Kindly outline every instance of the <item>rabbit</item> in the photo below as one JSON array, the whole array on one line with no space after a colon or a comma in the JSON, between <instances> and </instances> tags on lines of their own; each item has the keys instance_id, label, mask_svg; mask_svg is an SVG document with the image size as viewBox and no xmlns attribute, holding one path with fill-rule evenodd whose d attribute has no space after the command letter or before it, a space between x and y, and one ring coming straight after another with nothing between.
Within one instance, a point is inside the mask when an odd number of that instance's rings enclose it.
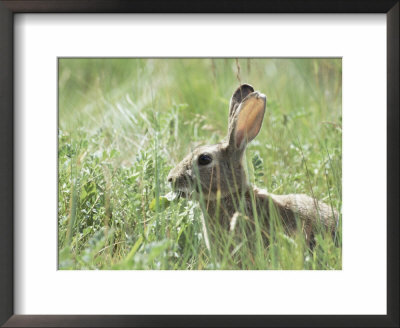
<instances>
[{"instance_id":1,"label":"rabbit","mask_svg":"<svg viewBox=\"0 0 400 328\"><path fill-rule=\"evenodd\" d=\"M301 229L309 246L314 240L314 235L319 219L322 223L322 226L333 234L335 230L338 218L338 213L328 205L304 194L275 195L250 184L247 178L243 163L243 157L246 147L258 134L262 125L266 107L266 96L258 91L248 84L242 84L232 95L229 106L228 135L226 139L214 145L201 146L195 149L189 154L174 168L170 172L167 179L172 185L173 189L182 197L190 197L193 192L201 192L205 205L203 210L212 220L216 220L228 229L233 216L238 212L252 219L256 209L258 216L268 224L271 209L275 208L288 235ZM240 199L244 199L244 206L238 206Z\"/></svg>"}]
</instances>

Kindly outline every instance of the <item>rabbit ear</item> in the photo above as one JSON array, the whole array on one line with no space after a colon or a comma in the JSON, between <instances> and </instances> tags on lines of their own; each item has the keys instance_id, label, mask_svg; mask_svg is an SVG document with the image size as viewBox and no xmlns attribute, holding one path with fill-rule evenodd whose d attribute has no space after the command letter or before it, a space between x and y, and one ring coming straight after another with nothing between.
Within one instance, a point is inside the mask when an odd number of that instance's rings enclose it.
<instances>
[{"instance_id":1,"label":"rabbit ear","mask_svg":"<svg viewBox=\"0 0 400 328\"><path fill-rule=\"evenodd\" d=\"M240 103L230 123L229 132L229 146L234 150L244 150L247 144L257 136L261 128L266 106L266 96L258 92L252 92Z\"/></svg>"},{"instance_id":2,"label":"rabbit ear","mask_svg":"<svg viewBox=\"0 0 400 328\"><path fill-rule=\"evenodd\" d=\"M236 89L231 98L230 102L229 119L229 123L235 115L237 109L240 104L246 96L253 92L254 92L254 88L251 85L247 84L242 84L241 86Z\"/></svg>"}]
</instances>

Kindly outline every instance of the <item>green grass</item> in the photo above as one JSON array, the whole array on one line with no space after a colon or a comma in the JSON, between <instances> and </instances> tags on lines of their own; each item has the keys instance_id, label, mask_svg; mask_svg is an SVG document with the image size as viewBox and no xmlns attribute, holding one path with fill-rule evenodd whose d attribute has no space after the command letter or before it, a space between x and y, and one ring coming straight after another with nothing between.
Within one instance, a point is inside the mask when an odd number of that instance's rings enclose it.
<instances>
[{"instance_id":1,"label":"green grass","mask_svg":"<svg viewBox=\"0 0 400 328\"><path fill-rule=\"evenodd\" d=\"M316 245L313 250L307 249L303 235L286 236L278 220L272 218L273 224L269 232L269 246L265 247L262 242L264 230L261 222L252 222L239 216L235 235L221 229L211 239L210 249L206 246L202 224L209 226L209 218L203 218L199 203L182 199L170 201L165 197L171 190L166 178L170 169L177 163L196 145L219 142L226 134L229 99L241 81L249 83L268 96L266 116L260 133L247 149L246 160L250 178L256 185L276 194L303 193L314 196L341 211L341 59L238 59L146 59L59 59L59 163L58 216L59 269L341 269L342 261L341 238L341 225L336 236L336 245L331 236L322 232L316 236Z\"/></svg>"}]
</instances>

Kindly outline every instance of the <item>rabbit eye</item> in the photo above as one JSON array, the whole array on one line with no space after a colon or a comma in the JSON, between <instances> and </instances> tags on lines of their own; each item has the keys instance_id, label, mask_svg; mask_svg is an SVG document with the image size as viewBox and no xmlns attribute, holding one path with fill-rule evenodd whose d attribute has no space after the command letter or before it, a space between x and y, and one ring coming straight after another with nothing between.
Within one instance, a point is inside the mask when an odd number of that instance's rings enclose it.
<instances>
[{"instance_id":1,"label":"rabbit eye","mask_svg":"<svg viewBox=\"0 0 400 328\"><path fill-rule=\"evenodd\" d=\"M201 165L206 165L212 162L212 160L211 156L210 156L206 154L201 154L198 159L198 163Z\"/></svg>"}]
</instances>

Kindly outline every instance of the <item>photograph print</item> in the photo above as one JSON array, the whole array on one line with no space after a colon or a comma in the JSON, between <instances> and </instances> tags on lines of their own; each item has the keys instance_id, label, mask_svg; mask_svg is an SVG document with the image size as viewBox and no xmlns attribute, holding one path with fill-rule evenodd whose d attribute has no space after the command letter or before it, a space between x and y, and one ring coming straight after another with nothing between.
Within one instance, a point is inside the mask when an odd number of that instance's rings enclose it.
<instances>
[{"instance_id":1,"label":"photograph print","mask_svg":"<svg viewBox=\"0 0 400 328\"><path fill-rule=\"evenodd\" d=\"M342 58L58 58L58 270L342 270Z\"/></svg>"}]
</instances>

